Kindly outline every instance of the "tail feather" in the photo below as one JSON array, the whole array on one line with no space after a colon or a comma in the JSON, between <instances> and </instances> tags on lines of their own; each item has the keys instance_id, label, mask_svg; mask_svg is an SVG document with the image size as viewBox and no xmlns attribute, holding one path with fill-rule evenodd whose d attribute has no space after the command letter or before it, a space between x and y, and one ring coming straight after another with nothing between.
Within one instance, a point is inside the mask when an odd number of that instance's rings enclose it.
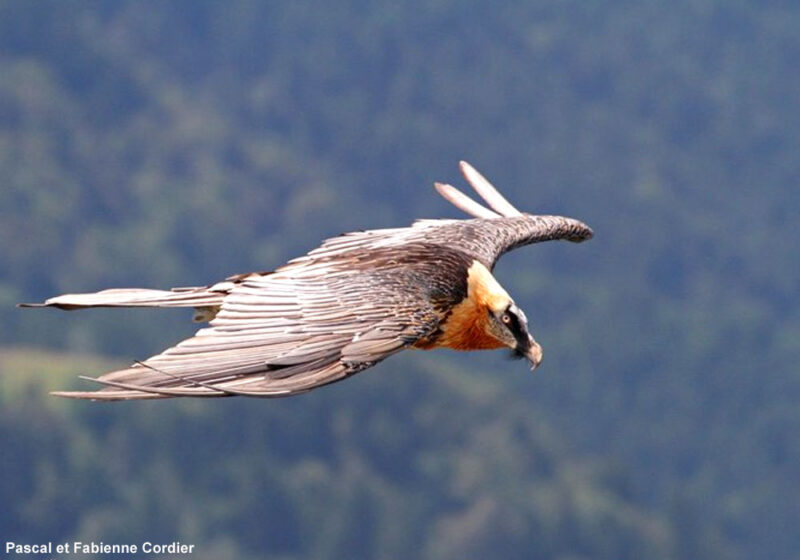
<instances>
[{"instance_id":1,"label":"tail feather","mask_svg":"<svg viewBox=\"0 0 800 560\"><path fill-rule=\"evenodd\" d=\"M227 291L204 288L182 288L168 291L164 290L142 289L135 288L127 289L108 289L94 293L72 294L66 294L50 298L42 303L27 303L19 304L20 307L54 307L67 310L96 307L194 307L204 309L214 309L220 305Z\"/></svg>"}]
</instances>

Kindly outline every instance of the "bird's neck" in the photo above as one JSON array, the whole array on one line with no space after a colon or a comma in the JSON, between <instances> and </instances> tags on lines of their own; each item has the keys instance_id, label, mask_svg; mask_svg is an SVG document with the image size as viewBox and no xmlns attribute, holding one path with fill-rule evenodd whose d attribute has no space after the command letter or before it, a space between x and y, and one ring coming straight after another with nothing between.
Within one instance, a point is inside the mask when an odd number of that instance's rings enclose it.
<instances>
[{"instance_id":1,"label":"bird's neck","mask_svg":"<svg viewBox=\"0 0 800 560\"><path fill-rule=\"evenodd\" d=\"M441 326L439 335L433 340L428 340L414 346L418 348L428 349L443 347L459 350L497 349L505 345L488 333L489 312L505 308L510 301L510 297L485 266L478 261L474 261L467 271L467 296L452 308Z\"/></svg>"}]
</instances>

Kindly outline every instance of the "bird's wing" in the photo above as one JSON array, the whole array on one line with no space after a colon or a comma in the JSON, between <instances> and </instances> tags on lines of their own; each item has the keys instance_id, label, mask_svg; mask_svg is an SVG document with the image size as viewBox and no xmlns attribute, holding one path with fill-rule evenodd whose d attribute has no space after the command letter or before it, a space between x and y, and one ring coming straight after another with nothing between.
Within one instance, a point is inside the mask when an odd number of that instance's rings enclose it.
<instances>
[{"instance_id":1,"label":"bird's wing","mask_svg":"<svg viewBox=\"0 0 800 560\"><path fill-rule=\"evenodd\" d=\"M369 367L411 344L437 327L439 314L420 294L414 293L413 283L404 292L391 286L406 283L403 278L392 278L390 274L377 278L342 258L315 266L293 266L271 274L250 276L237 283L223 301L220 310L207 328L164 352L126 369L104 375L94 380L107 386L100 391L55 393L61 396L107 400L158 398L183 396L214 397L237 395L264 397L287 396L340 380ZM397 268L395 274L403 275L402 268Z\"/></svg>"},{"instance_id":2,"label":"bird's wing","mask_svg":"<svg viewBox=\"0 0 800 560\"><path fill-rule=\"evenodd\" d=\"M581 221L561 216L545 215L534 215L521 212L508 202L490 182L467 162L460 161L461 173L469 184L487 204L487 208L469 198L451 185L436 183L435 187L444 198L476 219L456 221L441 225L426 233L437 237L442 243L469 253L491 269L502 254L521 246L544 241L557 240L580 242L590 239L593 235L592 229ZM414 225L422 229L436 226L429 221L421 221Z\"/></svg>"},{"instance_id":3,"label":"bird's wing","mask_svg":"<svg viewBox=\"0 0 800 560\"><path fill-rule=\"evenodd\" d=\"M336 258L353 250L376 250L401 247L422 243L439 245L464 252L491 269L502 254L521 246L544 241L561 240L580 242L590 239L593 235L591 228L579 220L562 216L546 215L534 215L520 212L509 203L488 180L467 163L462 161L460 165L462 173L468 182L491 208L484 207L449 184L435 183L436 190L447 200L475 218L464 220L433 219L419 220L407 228L379 229L348 233L324 241L322 245L305 256L290 262L300 264L319 259Z\"/></svg>"},{"instance_id":4,"label":"bird's wing","mask_svg":"<svg viewBox=\"0 0 800 560\"><path fill-rule=\"evenodd\" d=\"M521 214L516 216L482 219L460 220L447 223L436 224L431 221L418 222L414 227L419 227L425 237L435 239L435 243L460 250L472 256L491 270L497 261L504 253L525 245L552 240L565 240L573 242L580 242L590 239L593 235L592 230L581 221L563 216Z\"/></svg>"}]
</instances>

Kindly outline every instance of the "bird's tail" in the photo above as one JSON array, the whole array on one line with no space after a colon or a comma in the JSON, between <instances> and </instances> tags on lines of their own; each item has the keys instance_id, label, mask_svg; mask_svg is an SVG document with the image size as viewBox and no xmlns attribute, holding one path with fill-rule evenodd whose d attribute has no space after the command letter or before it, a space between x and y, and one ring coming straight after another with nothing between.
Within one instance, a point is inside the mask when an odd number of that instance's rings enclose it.
<instances>
[{"instance_id":1,"label":"bird's tail","mask_svg":"<svg viewBox=\"0 0 800 560\"><path fill-rule=\"evenodd\" d=\"M68 310L96 307L191 307L196 308L195 321L208 321L216 314L227 291L218 286L191 288L177 288L170 290L158 290L133 288L109 289L93 293L67 294L51 298L42 303L21 303L18 307L52 307Z\"/></svg>"}]
</instances>

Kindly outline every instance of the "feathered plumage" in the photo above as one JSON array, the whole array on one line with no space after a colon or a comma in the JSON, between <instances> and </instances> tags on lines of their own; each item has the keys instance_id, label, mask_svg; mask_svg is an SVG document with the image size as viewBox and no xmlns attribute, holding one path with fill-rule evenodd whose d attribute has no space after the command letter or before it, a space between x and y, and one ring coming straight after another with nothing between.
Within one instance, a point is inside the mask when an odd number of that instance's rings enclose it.
<instances>
[{"instance_id":1,"label":"feathered plumage","mask_svg":"<svg viewBox=\"0 0 800 560\"><path fill-rule=\"evenodd\" d=\"M538 366L542 350L528 333L525 315L490 274L497 259L507 251L526 244L559 239L580 242L592 237L592 230L580 221L560 216L537 216L518 212L478 171L461 161L461 172L490 208L484 207L449 185L436 183L436 190L454 205L476 218L464 220L418 220L411 227L354 232L328 239L320 247L272 272L238 275L207 287L173 289L169 291L142 289L112 289L90 294L67 294L26 306L47 306L65 309L129 306L196 308L195 320L210 322L196 335L142 362L93 380L106 386L99 391L53 393L61 396L109 400L187 396L210 397L237 395L271 397L298 394L355 374L406 348L448 347L463 350L508 346Z\"/></svg>"}]
</instances>

